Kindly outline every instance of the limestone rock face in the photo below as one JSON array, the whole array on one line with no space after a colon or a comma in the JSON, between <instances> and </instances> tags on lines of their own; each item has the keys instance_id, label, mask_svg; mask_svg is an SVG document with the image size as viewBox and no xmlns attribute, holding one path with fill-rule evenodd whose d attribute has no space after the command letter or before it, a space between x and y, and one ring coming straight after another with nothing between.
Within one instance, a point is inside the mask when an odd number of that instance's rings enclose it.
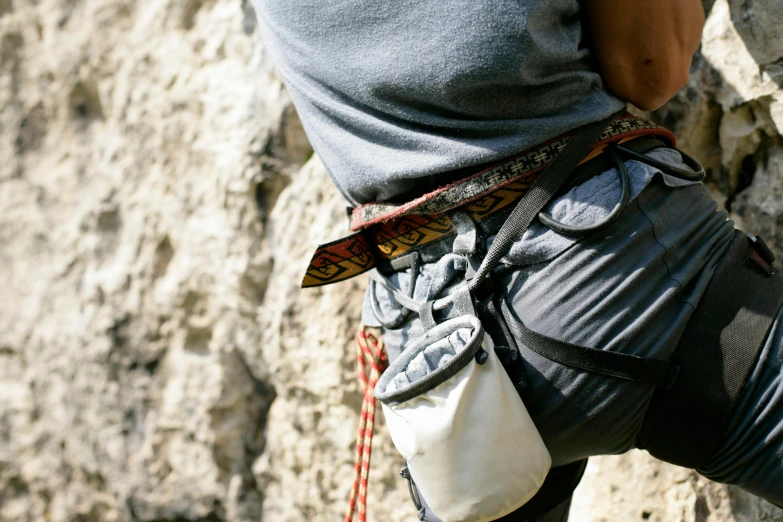
<instances>
[{"instance_id":1,"label":"limestone rock face","mask_svg":"<svg viewBox=\"0 0 783 522\"><path fill-rule=\"evenodd\" d=\"M703 161L709 168L713 185L724 197L734 219L746 230L762 235L779 252L783 251L783 232L780 227L783 211L780 182L783 178L780 168L783 148L783 34L779 29L783 14L783 4L774 1L752 0L715 0L711 5L703 34L701 50L694 60L690 83L671 102L651 116L676 131L682 147Z\"/></svg>"},{"instance_id":2,"label":"limestone rock face","mask_svg":"<svg viewBox=\"0 0 783 522\"><path fill-rule=\"evenodd\" d=\"M314 245L345 234L345 205L312 152L281 82L264 53L251 7L243 0L0 0L0 315L0 522L328 521L341 518L353 476L355 433L362 396L355 377L354 335L365 279L305 292L297 287ZM683 147L710 167L712 187L746 229L762 234L783 254L783 235L779 230L783 188L783 41L778 22L783 16L777 0L714 0L690 85L666 107L649 116L676 129ZM640 452L593 460L573 502L572 521L783 521L781 511L736 489L712 484L690 472L659 463ZM379 420L371 474L369 520L390 522L415 519L404 483L397 474L401 463Z\"/></svg>"},{"instance_id":3,"label":"limestone rock face","mask_svg":"<svg viewBox=\"0 0 783 522\"><path fill-rule=\"evenodd\" d=\"M251 467L263 452L267 413L276 393L265 360L258 356L263 334L258 318L273 260L266 233L269 204L310 152L282 87L252 35L254 17L239 1L0 1L0 205L0 259L0 521L260 520L264 496Z\"/></svg>"}]
</instances>

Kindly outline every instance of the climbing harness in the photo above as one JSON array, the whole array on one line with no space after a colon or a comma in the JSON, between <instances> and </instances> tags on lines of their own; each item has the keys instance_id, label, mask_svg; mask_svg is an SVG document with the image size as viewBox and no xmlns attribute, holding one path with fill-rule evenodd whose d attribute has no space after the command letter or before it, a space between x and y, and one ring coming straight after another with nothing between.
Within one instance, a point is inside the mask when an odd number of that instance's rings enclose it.
<instances>
[{"instance_id":1,"label":"climbing harness","mask_svg":"<svg viewBox=\"0 0 783 522\"><path fill-rule=\"evenodd\" d=\"M698 468L714 454L728 427L729 420L783 302L783 271L773 267L775 256L759 236L752 237L737 229L727 252L723 257L689 322L670 361L671 366L679 368L679 374L672 386L657 387L637 439L637 445L659 459L688 468Z\"/></svg>"},{"instance_id":2,"label":"climbing harness","mask_svg":"<svg viewBox=\"0 0 783 522\"><path fill-rule=\"evenodd\" d=\"M369 331L366 327L362 326L357 333L356 339L357 349L357 372L364 396L360 417L356 446L356 456L354 466L354 479L347 511L344 522L352 522L354 513L358 513L359 522L366 522L367 510L367 491L370 467L376 403L374 395L374 390L380 376L388 364L382 339Z\"/></svg>"},{"instance_id":3,"label":"climbing harness","mask_svg":"<svg viewBox=\"0 0 783 522\"><path fill-rule=\"evenodd\" d=\"M394 271L393 262L411 252L420 252L422 262L430 262L448 253L450 244L444 240L456 236L456 230L447 213L451 209L462 208L482 232L497 230L509 215L514 206L530 189L543 172L569 143L575 133L568 133L479 172L435 190L404 204L384 203L370 203L350 210L350 227L355 233L347 237L319 246L311 259L302 283L303 288L322 286L350 279L375 268ZM636 151L635 143L649 143L639 152L644 152L656 146L674 146L675 139L671 132L647 121L624 113L608 122L594 143L588 147L581 161L584 171L594 176L609 168L602 160L604 150L611 144L617 143ZM658 138L652 145L645 139ZM579 179L579 173L574 173L574 180Z\"/></svg>"},{"instance_id":4,"label":"climbing harness","mask_svg":"<svg viewBox=\"0 0 783 522\"><path fill-rule=\"evenodd\" d=\"M493 322L486 312L495 310L493 293L486 285L493 270L513 242L521 236L590 150L609 122L604 120L582 128L571 137L567 145L549 164L505 219L490 247L478 263L476 255L479 235L472 220L463 210L451 211L449 217L457 234L452 246L453 253L466 257L465 281L447 297L421 304L396 289L378 271L371 273L373 284L380 283L389 290L400 305L418 313L425 333L409 344L379 380L376 395L382 404L388 428L395 446L406 459L410 481L438 517L449 522L489 522L511 514L535 497L545 482L551 466L551 458L510 377L494 349L495 340L484 329L484 324ZM435 312L450 307L457 316L438 324L435 319ZM417 503L420 518L424 519L426 512ZM482 303L484 314L476 311L476 302ZM503 335L500 340L508 344L515 342ZM502 320L497 320L496 329L503 330Z\"/></svg>"},{"instance_id":5,"label":"climbing harness","mask_svg":"<svg viewBox=\"0 0 783 522\"><path fill-rule=\"evenodd\" d=\"M584 473L585 460L550 470L549 455L516 390L526 386L516 342L545 357L566 366L656 386L636 444L670 463L696 468L712 455L727 426L728 420L783 300L783 273L773 267L774 256L759 237L752 238L739 231L718 266L671 359L660 360L572 344L539 334L518 320L493 290L493 273L503 256L536 219L558 233L578 238L606 229L618 220L630 201L630 181L624 160L642 161L671 176L690 182L702 181L705 173L695 160L681 152L688 171L647 156L654 148L675 146L670 132L625 113L593 124L403 204L373 203L351 210L352 236L318 247L302 284L307 288L341 281L371 270L370 299L378 322L387 329L398 328L417 313L425 334L410 343L377 382L374 395L381 401L392 439L407 462L403 472L421 521L426 519L425 503L445 521L519 520L538 517L570 496ZM614 166L620 179L620 199L604 221L580 227L560 223L542 210L552 198ZM425 303L414 300L418 268L452 252L465 258L465 280L448 295ZM378 284L384 287L401 307L401 312L388 317L382 313L376 295ZM408 269L411 279L406 294L390 282L388 275ZM360 519L362 515L361 474L357 465ZM488 249L482 252L483 238L495 235ZM515 445L504 439L510 433L518 438Z\"/></svg>"}]
</instances>

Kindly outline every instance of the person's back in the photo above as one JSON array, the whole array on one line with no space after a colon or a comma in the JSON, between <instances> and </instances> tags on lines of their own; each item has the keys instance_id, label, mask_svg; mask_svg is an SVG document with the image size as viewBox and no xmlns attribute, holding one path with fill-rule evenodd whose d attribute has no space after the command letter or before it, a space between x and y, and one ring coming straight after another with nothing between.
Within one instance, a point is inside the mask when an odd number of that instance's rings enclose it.
<instances>
[{"instance_id":1,"label":"person's back","mask_svg":"<svg viewBox=\"0 0 783 522\"><path fill-rule=\"evenodd\" d=\"M502 159L592 121L600 120L623 108L625 104L605 91L588 47L584 46L578 0L511 0L473 1L411 0L391 3L366 0L272 1L254 0L267 48L285 80L314 147L343 194L353 204L390 200L415 191L416 186L431 186L430 175Z\"/></svg>"}]
</instances>

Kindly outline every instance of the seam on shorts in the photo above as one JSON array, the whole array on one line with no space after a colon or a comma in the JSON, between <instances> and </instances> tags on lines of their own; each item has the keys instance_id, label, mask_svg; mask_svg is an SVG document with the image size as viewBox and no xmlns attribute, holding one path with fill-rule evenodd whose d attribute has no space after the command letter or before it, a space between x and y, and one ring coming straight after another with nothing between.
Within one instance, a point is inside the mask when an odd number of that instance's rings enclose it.
<instances>
[{"instance_id":1,"label":"seam on shorts","mask_svg":"<svg viewBox=\"0 0 783 522\"><path fill-rule=\"evenodd\" d=\"M644 197L644 191L642 191L635 200L643 216L650 222L652 228L654 240L663 248L665 253L663 257L663 261L667 269L667 274L670 279L678 284L678 290L681 291L684 285L682 281L672 275L673 269L670 264L669 257L670 250L660 239L655 220L649 215L642 202L642 198Z\"/></svg>"}]
</instances>

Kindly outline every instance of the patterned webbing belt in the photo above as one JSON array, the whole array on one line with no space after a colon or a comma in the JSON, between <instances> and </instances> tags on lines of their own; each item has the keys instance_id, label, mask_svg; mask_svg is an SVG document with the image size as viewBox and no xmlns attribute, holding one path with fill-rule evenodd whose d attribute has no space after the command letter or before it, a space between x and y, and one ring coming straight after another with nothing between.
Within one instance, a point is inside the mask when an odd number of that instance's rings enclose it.
<instances>
[{"instance_id":1,"label":"patterned webbing belt","mask_svg":"<svg viewBox=\"0 0 783 522\"><path fill-rule=\"evenodd\" d=\"M428 193L405 204L373 203L360 206L352 211L350 228L356 233L336 241L319 246L313 255L302 283L303 288L322 286L346 280L359 275L383 263L417 250L455 233L455 227L445 213L461 206L474 222L481 222L516 203L527 191L544 169L568 142L572 133L567 133L482 171ZM581 165L600 155L608 144L623 142L637 137L654 135L665 139L674 146L676 138L670 131L627 113L613 120L602 134L590 153L582 160Z\"/></svg>"}]
</instances>

